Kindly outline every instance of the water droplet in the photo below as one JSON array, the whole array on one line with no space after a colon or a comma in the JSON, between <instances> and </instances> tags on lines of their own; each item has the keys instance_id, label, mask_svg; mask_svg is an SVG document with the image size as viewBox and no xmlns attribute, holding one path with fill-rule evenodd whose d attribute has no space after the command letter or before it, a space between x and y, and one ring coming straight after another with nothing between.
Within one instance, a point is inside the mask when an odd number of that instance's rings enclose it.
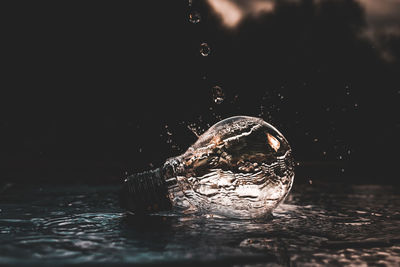
<instances>
[{"instance_id":1,"label":"water droplet","mask_svg":"<svg viewBox=\"0 0 400 267\"><path fill-rule=\"evenodd\" d=\"M311 179L309 179L309 184L312 185L312 183L313 183Z\"/></svg>"},{"instance_id":2,"label":"water droplet","mask_svg":"<svg viewBox=\"0 0 400 267\"><path fill-rule=\"evenodd\" d=\"M211 50L208 44L206 43L202 43L200 46L200 52L202 56L208 56L210 54Z\"/></svg>"},{"instance_id":3,"label":"water droplet","mask_svg":"<svg viewBox=\"0 0 400 267\"><path fill-rule=\"evenodd\" d=\"M187 125L187 128L197 137L199 137L200 136L198 132L195 124L191 124Z\"/></svg>"},{"instance_id":4,"label":"water droplet","mask_svg":"<svg viewBox=\"0 0 400 267\"><path fill-rule=\"evenodd\" d=\"M195 11L193 13L192 11L189 15L189 20L191 23L196 24L200 22L201 21L201 17L199 13Z\"/></svg>"},{"instance_id":5,"label":"water droplet","mask_svg":"<svg viewBox=\"0 0 400 267\"><path fill-rule=\"evenodd\" d=\"M188 0L188 6L191 7L193 3L193 0Z\"/></svg>"},{"instance_id":6,"label":"water droplet","mask_svg":"<svg viewBox=\"0 0 400 267\"><path fill-rule=\"evenodd\" d=\"M221 87L219 86L215 86L212 88L212 92L213 100L216 104L221 104L224 100L225 95Z\"/></svg>"},{"instance_id":7,"label":"water droplet","mask_svg":"<svg viewBox=\"0 0 400 267\"><path fill-rule=\"evenodd\" d=\"M318 138L314 138L314 142L318 142Z\"/></svg>"}]
</instances>

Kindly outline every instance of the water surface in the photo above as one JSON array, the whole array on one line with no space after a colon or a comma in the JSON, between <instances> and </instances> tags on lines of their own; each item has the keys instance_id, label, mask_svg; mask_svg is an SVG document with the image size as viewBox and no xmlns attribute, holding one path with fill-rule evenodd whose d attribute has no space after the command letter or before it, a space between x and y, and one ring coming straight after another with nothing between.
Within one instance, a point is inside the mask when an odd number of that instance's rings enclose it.
<instances>
[{"instance_id":1,"label":"water surface","mask_svg":"<svg viewBox=\"0 0 400 267\"><path fill-rule=\"evenodd\" d=\"M159 264L169 263L182 264L197 262L204 263L248 264L313 266L362 264L394 266L400 262L400 197L398 187L371 185L337 185L333 184L307 185L295 185L292 192L284 203L275 211L272 219L263 222L218 218L211 216L191 216L168 213L153 215L143 219L125 215L119 206L117 195L119 187L115 186L14 186L0 194L0 264L43 264L47 265L85 263L95 263L122 264L126 263Z\"/></svg>"}]
</instances>

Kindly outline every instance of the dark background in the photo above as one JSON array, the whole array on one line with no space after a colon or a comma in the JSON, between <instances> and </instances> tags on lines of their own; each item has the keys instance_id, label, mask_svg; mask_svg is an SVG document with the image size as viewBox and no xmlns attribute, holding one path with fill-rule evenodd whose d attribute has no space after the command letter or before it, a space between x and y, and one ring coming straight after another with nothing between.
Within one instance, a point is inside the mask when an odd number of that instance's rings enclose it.
<instances>
[{"instance_id":1,"label":"dark background","mask_svg":"<svg viewBox=\"0 0 400 267\"><path fill-rule=\"evenodd\" d=\"M356 183L397 183L398 175L400 68L400 35L385 35L379 40L380 46L360 34L368 27L363 7L357 1L302 1L278 4L274 12L254 18L246 18L234 31L223 27L219 18L204 1L197 1L192 8L182 1L39 2L13 3L12 7L2 4L1 53L2 69L0 107L0 183L53 182L119 182L124 175L160 166L166 158L183 153L197 138L190 128L200 133L221 119L236 115L259 116L277 127L291 143L297 163L297 181L326 180ZM214 103L211 88L216 85L223 89L226 97L221 104ZM195 24L188 22L188 14L194 9L202 15L201 23ZM204 41L210 45L211 53L206 57L200 56L199 47ZM383 57L383 53L390 54L390 59Z\"/></svg>"}]
</instances>

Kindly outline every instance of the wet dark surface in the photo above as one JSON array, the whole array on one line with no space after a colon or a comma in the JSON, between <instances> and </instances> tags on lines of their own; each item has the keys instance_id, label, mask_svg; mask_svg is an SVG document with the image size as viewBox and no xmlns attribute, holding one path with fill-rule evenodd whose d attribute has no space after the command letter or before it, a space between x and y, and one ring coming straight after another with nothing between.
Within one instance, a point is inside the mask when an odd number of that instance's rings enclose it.
<instances>
[{"instance_id":1,"label":"wet dark surface","mask_svg":"<svg viewBox=\"0 0 400 267\"><path fill-rule=\"evenodd\" d=\"M240 264L286 265L313 266L361 264L395 266L400 262L400 196L398 186L373 185L317 184L295 184L293 190L287 200L274 213L274 218L264 222L218 218L210 216L186 216L169 213L150 216L144 219L125 215L119 206L117 195L118 186L28 186L24 188L19 186L12 186L0 193L0 264L34 264L57 265L89 263L94 264L123 264L127 263L160 264L170 263L179 264L194 263Z\"/></svg>"}]
</instances>

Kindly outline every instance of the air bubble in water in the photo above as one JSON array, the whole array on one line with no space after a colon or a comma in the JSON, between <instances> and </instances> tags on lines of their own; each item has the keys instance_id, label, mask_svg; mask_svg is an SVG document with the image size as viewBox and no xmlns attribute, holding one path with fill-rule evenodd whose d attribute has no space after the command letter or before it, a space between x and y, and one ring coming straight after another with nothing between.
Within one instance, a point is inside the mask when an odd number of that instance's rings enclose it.
<instances>
[{"instance_id":1,"label":"air bubble in water","mask_svg":"<svg viewBox=\"0 0 400 267\"><path fill-rule=\"evenodd\" d=\"M208 56L210 54L211 50L208 44L206 43L202 43L200 46L200 52L202 56Z\"/></svg>"},{"instance_id":2,"label":"air bubble in water","mask_svg":"<svg viewBox=\"0 0 400 267\"><path fill-rule=\"evenodd\" d=\"M199 13L197 12L191 12L189 15L189 21L194 24L196 24L200 22L201 21L201 17Z\"/></svg>"},{"instance_id":3,"label":"air bubble in water","mask_svg":"<svg viewBox=\"0 0 400 267\"><path fill-rule=\"evenodd\" d=\"M215 86L212 88L212 92L213 100L216 104L221 104L224 100L225 95L223 89L219 86Z\"/></svg>"}]
</instances>

